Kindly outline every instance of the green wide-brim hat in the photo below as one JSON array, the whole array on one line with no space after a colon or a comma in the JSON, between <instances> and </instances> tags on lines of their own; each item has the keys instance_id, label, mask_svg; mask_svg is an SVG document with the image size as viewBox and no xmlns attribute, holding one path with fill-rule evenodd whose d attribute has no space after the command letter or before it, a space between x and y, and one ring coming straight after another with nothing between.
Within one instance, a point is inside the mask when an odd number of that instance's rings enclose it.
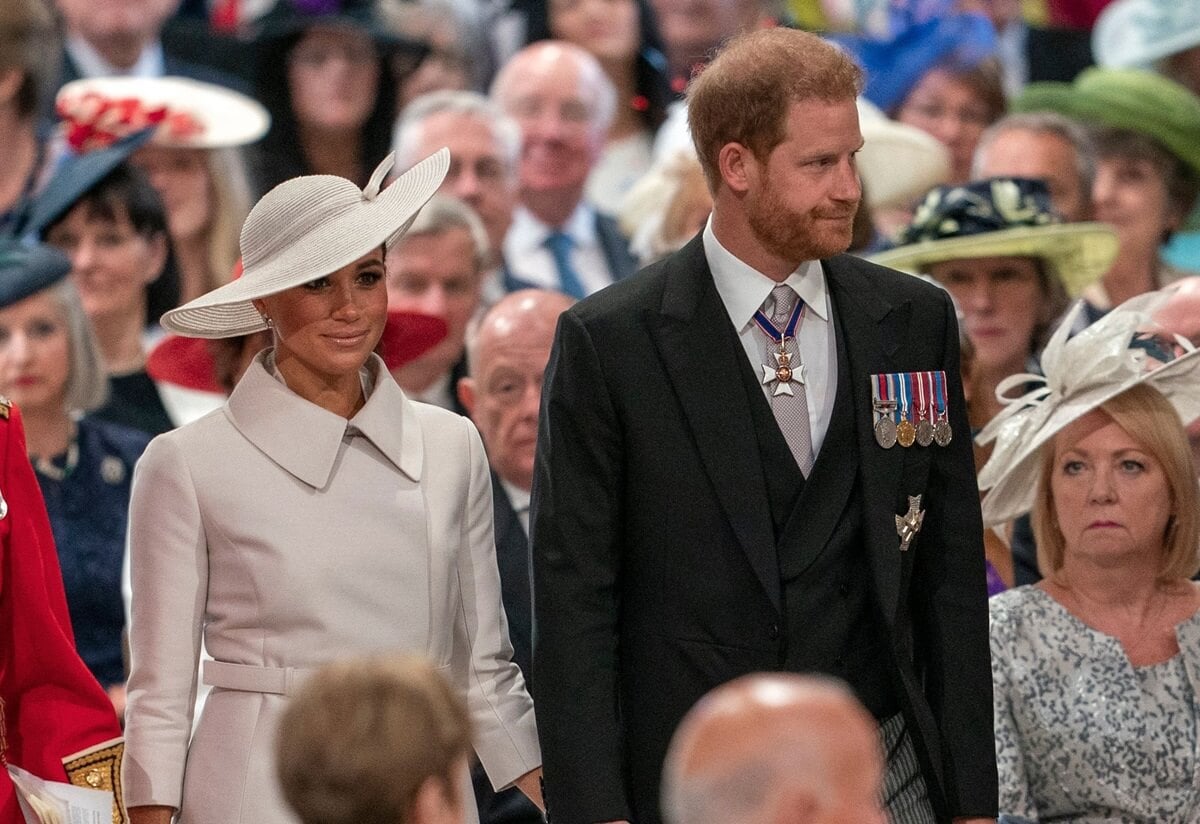
<instances>
[{"instance_id":1,"label":"green wide-brim hat","mask_svg":"<svg viewBox=\"0 0 1200 824\"><path fill-rule=\"evenodd\" d=\"M1043 261L1050 275L1072 299L1107 272L1118 250L1118 240L1112 228L1103 222L1063 223L1060 215L1053 210L1045 180L1014 178L990 178L957 185L935 187L915 210L912 223L899 233L897 247L871 255L871 262L916 274L926 274L930 266L947 261L999 257L1031 257Z\"/></svg>"},{"instance_id":2,"label":"green wide-brim hat","mask_svg":"<svg viewBox=\"0 0 1200 824\"><path fill-rule=\"evenodd\" d=\"M1153 138L1178 157L1200 177L1200 99L1185 87L1154 72L1142 69L1090 68L1081 73L1073 83L1043 82L1029 84L1011 104L1011 110L1021 112L1053 110L1080 121L1133 131Z\"/></svg>"},{"instance_id":3,"label":"green wide-brim hat","mask_svg":"<svg viewBox=\"0 0 1200 824\"><path fill-rule=\"evenodd\" d=\"M1099 280L1112 264L1118 250L1118 240L1110 226L1101 223L1088 222L1047 225L1036 227L1018 227L980 234L922 241L875 254L870 258L875 264L923 275L932 264L956 260L998 257L1032 257L1045 261L1052 275L1061 285L1069 298L1079 297L1085 288Z\"/></svg>"}]
</instances>

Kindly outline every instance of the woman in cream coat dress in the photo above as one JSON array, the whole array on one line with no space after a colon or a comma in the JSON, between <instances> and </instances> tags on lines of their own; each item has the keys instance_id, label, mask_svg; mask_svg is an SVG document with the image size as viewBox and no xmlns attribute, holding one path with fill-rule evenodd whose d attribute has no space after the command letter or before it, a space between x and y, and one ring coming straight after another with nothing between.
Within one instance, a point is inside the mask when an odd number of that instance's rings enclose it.
<instances>
[{"instance_id":1,"label":"woman in cream coat dress","mask_svg":"<svg viewBox=\"0 0 1200 824\"><path fill-rule=\"evenodd\" d=\"M467 419L407 399L374 353L386 315L382 247L394 241L440 184L449 162L444 149L379 191L390 157L363 191L332 175L297 178L276 188L258 203L243 229L244 277L163 316L164 325L184 335L219 337L272 328L276 346L259 354L222 409L153 441L135 472L130 535L133 595L124 797L134 824L169 822L175 808L185 824L293 824L277 787L272 751L278 719L290 695L314 667L347 655L391 650L424 653L466 697L473 718L477 754L497 788L516 784L539 800L540 760L531 701L511 657L494 554L489 473L480 438ZM200 637L215 660L205 666L203 680L213 687L193 739L189 739Z\"/></svg>"}]
</instances>

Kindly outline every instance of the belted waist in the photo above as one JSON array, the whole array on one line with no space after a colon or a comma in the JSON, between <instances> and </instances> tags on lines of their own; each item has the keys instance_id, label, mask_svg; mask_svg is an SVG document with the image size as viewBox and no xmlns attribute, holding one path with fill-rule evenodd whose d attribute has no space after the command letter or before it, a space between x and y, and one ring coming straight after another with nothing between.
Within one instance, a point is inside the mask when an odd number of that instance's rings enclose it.
<instances>
[{"instance_id":1,"label":"belted waist","mask_svg":"<svg viewBox=\"0 0 1200 824\"><path fill-rule=\"evenodd\" d=\"M310 668L275 667L207 660L203 664L202 680L204 684L215 687L240 691L285 695L292 695L317 670Z\"/></svg>"}]
</instances>

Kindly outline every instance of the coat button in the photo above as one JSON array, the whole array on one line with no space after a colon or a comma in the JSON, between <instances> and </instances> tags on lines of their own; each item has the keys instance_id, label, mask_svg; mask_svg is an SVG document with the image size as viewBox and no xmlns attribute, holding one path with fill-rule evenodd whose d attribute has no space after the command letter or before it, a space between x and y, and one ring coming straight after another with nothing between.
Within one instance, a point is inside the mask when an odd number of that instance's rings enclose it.
<instances>
[{"instance_id":1,"label":"coat button","mask_svg":"<svg viewBox=\"0 0 1200 824\"><path fill-rule=\"evenodd\" d=\"M779 638L779 628L777 624L772 624L769 630L769 637L773 640Z\"/></svg>"}]
</instances>

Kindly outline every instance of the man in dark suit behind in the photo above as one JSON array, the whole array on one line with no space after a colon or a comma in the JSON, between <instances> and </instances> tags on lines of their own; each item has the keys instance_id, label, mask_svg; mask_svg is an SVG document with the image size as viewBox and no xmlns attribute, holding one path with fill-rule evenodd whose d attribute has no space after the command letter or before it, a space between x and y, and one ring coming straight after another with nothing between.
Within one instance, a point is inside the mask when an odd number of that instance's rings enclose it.
<instances>
[{"instance_id":1,"label":"man in dark suit behind","mask_svg":"<svg viewBox=\"0 0 1200 824\"><path fill-rule=\"evenodd\" d=\"M715 203L708 227L681 251L584 301L562 315L546 377L532 505L537 643L534 678L549 817L556 824L623 821L658 824L661 765L672 731L689 708L713 686L754 671L821 671L843 678L878 721L888 761L884 792L896 823L994 820L997 802L982 532L958 363L957 327L950 299L934 286L844 255L861 192L853 160L862 143L855 104L862 74L840 52L809 34L778 28L736 37L694 82L689 93L689 122ZM878 377L890 375L942 387L941 444L889 445L884 418L896 427L895 413L873 399ZM932 423L936 408L928 402L896 409L904 421Z\"/></svg>"},{"instance_id":2,"label":"man in dark suit behind","mask_svg":"<svg viewBox=\"0 0 1200 824\"><path fill-rule=\"evenodd\" d=\"M496 552L501 582L501 592L514 659L530 684L533 635L528 527L530 499L542 384L558 317L574 300L558 291L528 289L508 294L485 314L467 346L468 375L457 382L458 398L479 430L487 452L492 478ZM541 813L517 788L495 793L481 768L472 771L481 824L536 824L543 820Z\"/></svg>"}]
</instances>

